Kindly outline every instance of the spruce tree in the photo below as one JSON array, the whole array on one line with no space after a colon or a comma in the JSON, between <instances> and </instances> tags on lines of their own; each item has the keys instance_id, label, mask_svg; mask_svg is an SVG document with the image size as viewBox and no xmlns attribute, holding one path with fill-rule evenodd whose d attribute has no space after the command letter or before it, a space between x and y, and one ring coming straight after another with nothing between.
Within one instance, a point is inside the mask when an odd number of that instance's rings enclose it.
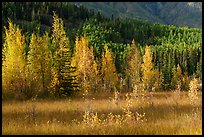
<instances>
[{"instance_id":1,"label":"spruce tree","mask_svg":"<svg viewBox=\"0 0 204 137\"><path fill-rule=\"evenodd\" d=\"M52 71L51 69L52 77L51 85L50 87L52 91L55 95L59 96L66 95L64 96L69 95L73 92L74 92L77 87L77 83L76 83L74 74L75 68L71 66L71 61L72 57L71 46L69 42L69 40L64 29L63 21L54 13L53 19L54 21L52 27L53 27L52 34L52 42L51 46L52 58Z\"/></svg>"}]
</instances>

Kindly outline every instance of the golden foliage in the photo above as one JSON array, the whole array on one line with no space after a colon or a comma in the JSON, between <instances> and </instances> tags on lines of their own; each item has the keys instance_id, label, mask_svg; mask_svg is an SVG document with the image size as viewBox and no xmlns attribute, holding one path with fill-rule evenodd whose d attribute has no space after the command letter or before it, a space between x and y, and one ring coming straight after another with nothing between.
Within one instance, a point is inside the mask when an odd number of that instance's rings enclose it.
<instances>
[{"instance_id":1,"label":"golden foliage","mask_svg":"<svg viewBox=\"0 0 204 137\"><path fill-rule=\"evenodd\" d=\"M198 80L195 78L193 78L190 82L189 87L189 91L188 95L190 100L193 105L198 98L198 94L197 96L198 92Z\"/></svg>"},{"instance_id":2,"label":"golden foliage","mask_svg":"<svg viewBox=\"0 0 204 137\"><path fill-rule=\"evenodd\" d=\"M143 87L147 90L153 90L151 89L154 83L154 77L155 73L154 66L152 60L152 58L150 46L146 46L145 49L145 53L143 57L143 63L141 67L142 67L143 76L142 77L142 81L145 87Z\"/></svg>"},{"instance_id":3,"label":"golden foliage","mask_svg":"<svg viewBox=\"0 0 204 137\"><path fill-rule=\"evenodd\" d=\"M140 54L139 50L136 46L134 39L132 41L131 48L128 52L127 54L128 56L128 60L127 58L128 64L128 71L127 73L129 74L130 78L131 85L133 89L138 87L135 86L139 86L139 83L141 83L140 77L141 67L141 60L142 58Z\"/></svg>"},{"instance_id":4,"label":"golden foliage","mask_svg":"<svg viewBox=\"0 0 204 137\"><path fill-rule=\"evenodd\" d=\"M85 34L84 36L83 36L82 36L79 41L78 37L76 37L75 45L75 49L74 56L72 60L72 66L76 66L77 69L76 74L78 77L79 83L81 83L81 86L82 90L87 91L85 90L92 91L96 90L98 85L99 79L99 75L98 66L94 58L94 56L93 49L88 47L88 40Z\"/></svg>"},{"instance_id":5,"label":"golden foliage","mask_svg":"<svg viewBox=\"0 0 204 137\"><path fill-rule=\"evenodd\" d=\"M115 90L118 79L117 73L116 71L115 64L112 57L111 53L108 48L106 44L105 47L105 54L106 55L102 54L102 60L101 77L103 80L103 85L104 91L113 91Z\"/></svg>"},{"instance_id":6,"label":"golden foliage","mask_svg":"<svg viewBox=\"0 0 204 137\"><path fill-rule=\"evenodd\" d=\"M28 53L28 64L30 76L30 80L32 83L32 89L36 92L47 92L48 85L50 84L51 66L51 57L50 52L48 48L49 41L47 32L43 37L37 36L33 33L31 37L30 47L30 51Z\"/></svg>"},{"instance_id":7,"label":"golden foliage","mask_svg":"<svg viewBox=\"0 0 204 137\"><path fill-rule=\"evenodd\" d=\"M9 24L8 29L5 28L5 34L6 34L5 38L5 42L3 45L3 54L2 73L2 81L3 91L15 91L17 94L18 92L21 93L26 89L26 78L27 74L26 63L25 49L24 51L25 45L25 36L23 35L21 30L17 27L9 20L8 22Z\"/></svg>"}]
</instances>

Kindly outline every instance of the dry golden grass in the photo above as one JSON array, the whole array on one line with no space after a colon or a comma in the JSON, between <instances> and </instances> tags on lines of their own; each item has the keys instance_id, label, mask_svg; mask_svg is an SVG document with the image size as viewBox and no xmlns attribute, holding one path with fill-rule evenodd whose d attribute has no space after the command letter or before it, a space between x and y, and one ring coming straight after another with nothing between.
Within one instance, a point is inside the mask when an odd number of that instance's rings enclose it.
<instances>
[{"instance_id":1,"label":"dry golden grass","mask_svg":"<svg viewBox=\"0 0 204 137\"><path fill-rule=\"evenodd\" d=\"M129 108L130 111L134 113L137 112L141 114L145 113L144 119L146 120L137 122L133 120L128 122L120 121L116 118L111 121L108 116L111 112L114 117L121 116L125 116L123 108L128 104L124 94L119 96L119 99L116 104L114 100L114 94L108 95L98 96L94 99L94 94L90 95L86 104L80 95L72 99L62 100L47 100L25 101L2 101L2 129L3 134L188 134L202 134L202 94L198 93L198 99L192 104L190 101L187 93L182 93L178 96L171 92L164 92L160 93L154 93L150 95L149 93L143 95L135 98ZM85 112L88 111L93 114L98 114L96 115L92 115L93 120L92 125L83 123L83 117ZM109 122L102 122L109 119ZM74 118L77 122L73 122Z\"/></svg>"}]
</instances>

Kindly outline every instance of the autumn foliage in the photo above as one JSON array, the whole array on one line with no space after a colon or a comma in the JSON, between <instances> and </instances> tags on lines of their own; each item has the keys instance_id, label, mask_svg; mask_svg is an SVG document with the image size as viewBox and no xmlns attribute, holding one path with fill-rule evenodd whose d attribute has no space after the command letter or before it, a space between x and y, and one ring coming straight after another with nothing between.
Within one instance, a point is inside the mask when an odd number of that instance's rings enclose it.
<instances>
[{"instance_id":1,"label":"autumn foliage","mask_svg":"<svg viewBox=\"0 0 204 137\"><path fill-rule=\"evenodd\" d=\"M189 89L190 78L187 69L184 68L184 65L180 66L180 62L184 63L187 63L184 56L181 61L174 60L174 65L176 61L177 61L177 66L172 67L171 56L166 52L164 52L163 57L165 54L164 62L158 62L156 47L146 46L143 48L135 43L137 42L133 39L131 45L125 50L127 51L125 56L119 53L115 54L115 52L111 46L115 46L117 53L121 45L112 45L104 43L100 48L102 54L95 56L99 49L90 41L90 37L85 34L76 36L74 46L70 42L69 38L65 30L63 20L54 13L53 17L53 21L51 35L47 31L45 34L41 35L36 32L33 32L28 43L22 31L9 20L7 29L5 26L5 38L2 53L2 79L3 93L4 95L9 94L14 96L17 98L46 97L50 96L55 97L60 97L69 96L76 91L91 92L112 92L117 93L120 91L132 92L137 93L141 92L158 91L164 88L170 87L174 89L185 90ZM116 67L118 67L118 58L124 66L120 68L120 72ZM193 54L190 49L184 51ZM164 69L159 67L162 63L164 64ZM198 63L197 68L198 73L200 67ZM123 90L122 87L130 87Z\"/></svg>"}]
</instances>

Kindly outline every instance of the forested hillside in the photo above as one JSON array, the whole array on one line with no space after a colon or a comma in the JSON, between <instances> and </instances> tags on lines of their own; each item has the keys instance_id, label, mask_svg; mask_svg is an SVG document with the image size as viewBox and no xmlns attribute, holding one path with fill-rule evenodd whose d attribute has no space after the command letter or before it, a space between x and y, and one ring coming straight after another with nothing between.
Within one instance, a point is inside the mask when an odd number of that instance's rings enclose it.
<instances>
[{"instance_id":1,"label":"forested hillside","mask_svg":"<svg viewBox=\"0 0 204 137\"><path fill-rule=\"evenodd\" d=\"M29 98L36 95L41 97L52 96L58 97L69 96L76 91L91 91L95 92L114 91L130 91L141 88L147 91L167 91L175 89L178 87L186 92L189 88L190 79L195 78L202 80L202 30L197 28L179 27L171 25L155 24L142 20L127 18L108 18L103 16L98 12L90 11L82 6L79 7L67 2L3 2L2 5L2 19L4 28L2 31L2 52L3 56L2 69L3 93L18 98L24 97Z\"/></svg>"},{"instance_id":2,"label":"forested hillside","mask_svg":"<svg viewBox=\"0 0 204 137\"><path fill-rule=\"evenodd\" d=\"M186 26L198 28L202 28L202 2L72 2L78 5L82 5L89 9L93 9L96 11L100 11L104 16L108 17L133 18L139 18L144 19L150 21L154 23L160 23L170 25L182 26Z\"/></svg>"},{"instance_id":3,"label":"forested hillside","mask_svg":"<svg viewBox=\"0 0 204 137\"><path fill-rule=\"evenodd\" d=\"M68 35L72 40L76 32L75 28L79 27L86 19L94 15L93 11L89 11L82 6L78 7L74 5L67 2L61 3L63 2L3 2L2 5L2 25L4 26L9 23L8 22L8 18L9 18L13 21L25 32L27 37L30 37L32 32L37 32L41 34L43 34L45 31L50 32L51 30L53 20L52 16L54 11L61 17L63 18L65 27L65 30Z\"/></svg>"}]
</instances>

